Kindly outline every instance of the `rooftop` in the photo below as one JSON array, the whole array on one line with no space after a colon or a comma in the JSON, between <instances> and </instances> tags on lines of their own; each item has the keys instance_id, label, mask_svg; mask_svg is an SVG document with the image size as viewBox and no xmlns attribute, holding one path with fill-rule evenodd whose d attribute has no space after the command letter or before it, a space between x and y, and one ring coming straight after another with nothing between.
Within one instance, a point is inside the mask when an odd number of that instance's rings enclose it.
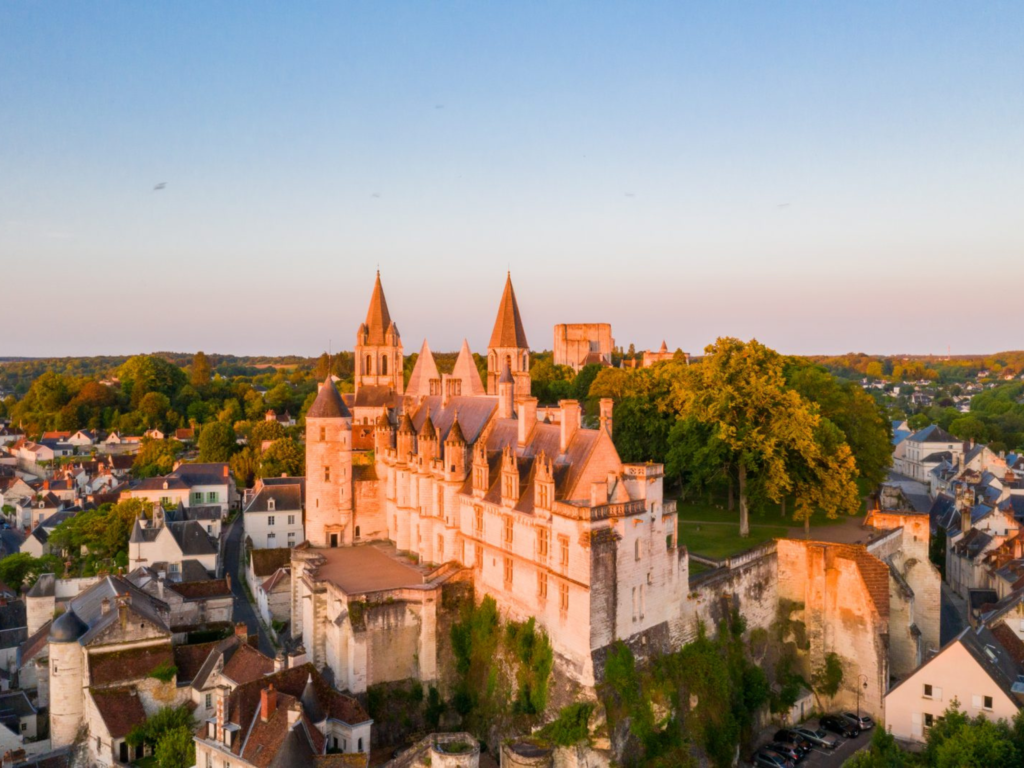
<instances>
[{"instance_id":1,"label":"rooftop","mask_svg":"<svg viewBox=\"0 0 1024 768\"><path fill-rule=\"evenodd\" d=\"M379 545L364 545L362 546L317 550L317 554L323 558L323 562L316 571L317 578L334 583L347 594L360 594L422 585L424 581L424 571L399 557L394 547Z\"/></svg>"}]
</instances>

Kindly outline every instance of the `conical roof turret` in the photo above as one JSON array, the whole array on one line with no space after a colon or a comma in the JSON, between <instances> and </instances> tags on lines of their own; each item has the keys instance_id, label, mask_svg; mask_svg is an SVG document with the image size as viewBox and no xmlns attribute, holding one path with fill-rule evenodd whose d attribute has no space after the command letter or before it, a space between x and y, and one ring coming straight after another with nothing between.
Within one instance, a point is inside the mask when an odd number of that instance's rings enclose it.
<instances>
[{"instance_id":1,"label":"conical roof turret","mask_svg":"<svg viewBox=\"0 0 1024 768\"><path fill-rule=\"evenodd\" d=\"M482 396L486 393L472 354L465 338L451 375L452 379L461 379L461 395L466 396Z\"/></svg>"},{"instance_id":2,"label":"conical roof turret","mask_svg":"<svg viewBox=\"0 0 1024 768\"><path fill-rule=\"evenodd\" d=\"M490 341L489 348L521 348L525 349L529 346L527 341L509 272Z\"/></svg>"},{"instance_id":3,"label":"conical roof turret","mask_svg":"<svg viewBox=\"0 0 1024 768\"><path fill-rule=\"evenodd\" d=\"M431 419L429 409L427 407L426 417L419 431L419 438L436 439L437 435L436 429Z\"/></svg>"},{"instance_id":4,"label":"conical roof turret","mask_svg":"<svg viewBox=\"0 0 1024 768\"><path fill-rule=\"evenodd\" d=\"M52 622L48 636L49 642L60 643L76 642L88 631L88 627L69 604L68 610Z\"/></svg>"},{"instance_id":5,"label":"conical roof turret","mask_svg":"<svg viewBox=\"0 0 1024 768\"><path fill-rule=\"evenodd\" d=\"M437 365L425 338L404 393L408 396L419 397L430 397L430 380L441 380Z\"/></svg>"},{"instance_id":6,"label":"conical roof turret","mask_svg":"<svg viewBox=\"0 0 1024 768\"><path fill-rule=\"evenodd\" d=\"M415 429L409 413L407 410L403 415L399 425L398 432L400 434L415 434Z\"/></svg>"},{"instance_id":7,"label":"conical roof turret","mask_svg":"<svg viewBox=\"0 0 1024 768\"><path fill-rule=\"evenodd\" d=\"M306 418L349 418L351 414L334 385L329 374L328 377L320 387L318 394L312 405L306 414Z\"/></svg>"},{"instance_id":8,"label":"conical roof turret","mask_svg":"<svg viewBox=\"0 0 1024 768\"><path fill-rule=\"evenodd\" d=\"M317 697L311 673L305 687L301 695L300 702L306 714L313 723L319 723L326 719L325 715Z\"/></svg>"},{"instance_id":9,"label":"conical roof turret","mask_svg":"<svg viewBox=\"0 0 1024 768\"><path fill-rule=\"evenodd\" d=\"M466 441L458 419L457 411L445 442L452 444L458 444L465 445Z\"/></svg>"}]
</instances>

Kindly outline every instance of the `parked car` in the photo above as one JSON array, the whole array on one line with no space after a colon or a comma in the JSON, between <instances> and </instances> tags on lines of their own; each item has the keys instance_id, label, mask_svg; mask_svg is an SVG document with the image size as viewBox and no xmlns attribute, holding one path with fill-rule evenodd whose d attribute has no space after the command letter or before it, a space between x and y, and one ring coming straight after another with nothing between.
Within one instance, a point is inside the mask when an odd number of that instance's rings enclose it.
<instances>
[{"instance_id":1,"label":"parked car","mask_svg":"<svg viewBox=\"0 0 1024 768\"><path fill-rule=\"evenodd\" d=\"M752 759L753 764L762 768L794 768L796 764L777 753L766 749L762 749L755 753Z\"/></svg>"},{"instance_id":2,"label":"parked car","mask_svg":"<svg viewBox=\"0 0 1024 768\"><path fill-rule=\"evenodd\" d=\"M781 755L787 759L795 763L800 761L804 754L794 747L783 743L774 742L766 746L766 749Z\"/></svg>"},{"instance_id":3,"label":"parked car","mask_svg":"<svg viewBox=\"0 0 1024 768\"><path fill-rule=\"evenodd\" d=\"M849 738L854 738L860 734L860 728L844 717L839 715L824 715L819 719L819 724L822 729Z\"/></svg>"},{"instance_id":4,"label":"parked car","mask_svg":"<svg viewBox=\"0 0 1024 768\"><path fill-rule=\"evenodd\" d=\"M874 727L874 723L871 717L867 715L860 715L850 712L843 713L843 717L860 728L860 730L868 730Z\"/></svg>"},{"instance_id":5,"label":"parked car","mask_svg":"<svg viewBox=\"0 0 1024 768\"><path fill-rule=\"evenodd\" d=\"M796 733L806 738L812 745L832 750L838 746L839 742L834 736L830 736L826 731L820 728L816 729L812 729L808 727L799 727L794 729Z\"/></svg>"},{"instance_id":6,"label":"parked car","mask_svg":"<svg viewBox=\"0 0 1024 768\"><path fill-rule=\"evenodd\" d=\"M774 741L779 743L788 744L797 748L802 754L806 754L811 748L811 743L804 737L789 729L781 729L774 734Z\"/></svg>"}]
</instances>

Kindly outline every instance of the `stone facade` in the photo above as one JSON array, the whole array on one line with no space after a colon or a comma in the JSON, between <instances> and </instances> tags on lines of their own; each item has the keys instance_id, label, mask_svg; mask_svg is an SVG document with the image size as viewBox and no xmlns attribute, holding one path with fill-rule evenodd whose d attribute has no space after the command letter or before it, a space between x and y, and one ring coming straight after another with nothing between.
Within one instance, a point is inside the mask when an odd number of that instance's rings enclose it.
<instances>
[{"instance_id":1,"label":"stone facade","mask_svg":"<svg viewBox=\"0 0 1024 768\"><path fill-rule=\"evenodd\" d=\"M584 324L559 324L554 327L553 362L556 365L563 365L571 367L577 372L589 364L611 365L614 346L611 325L607 323L586 323Z\"/></svg>"}]
</instances>

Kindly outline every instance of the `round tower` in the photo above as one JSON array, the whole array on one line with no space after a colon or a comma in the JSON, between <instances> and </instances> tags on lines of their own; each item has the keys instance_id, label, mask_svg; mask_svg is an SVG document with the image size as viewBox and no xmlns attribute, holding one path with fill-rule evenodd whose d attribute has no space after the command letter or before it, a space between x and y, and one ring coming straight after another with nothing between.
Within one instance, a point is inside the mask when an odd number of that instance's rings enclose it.
<instances>
[{"instance_id":1,"label":"round tower","mask_svg":"<svg viewBox=\"0 0 1024 768\"><path fill-rule=\"evenodd\" d=\"M306 484L307 492L305 536L314 546L336 547L353 542L352 522L353 509L352 476L352 417L329 376L306 414Z\"/></svg>"},{"instance_id":2,"label":"round tower","mask_svg":"<svg viewBox=\"0 0 1024 768\"><path fill-rule=\"evenodd\" d=\"M78 616L70 606L68 610L53 622L48 636L49 650L50 729L53 748L71 745L75 740L84 723L84 650L78 641L89 628Z\"/></svg>"}]
</instances>

